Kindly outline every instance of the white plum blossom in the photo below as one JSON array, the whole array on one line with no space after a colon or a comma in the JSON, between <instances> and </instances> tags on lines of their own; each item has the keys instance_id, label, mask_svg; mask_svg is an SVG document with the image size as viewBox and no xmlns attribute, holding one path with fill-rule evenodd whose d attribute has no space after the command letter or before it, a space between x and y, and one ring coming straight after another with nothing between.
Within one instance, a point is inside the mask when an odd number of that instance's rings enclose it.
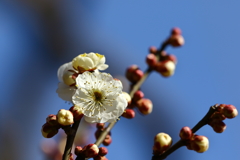
<instances>
[{"instance_id":1,"label":"white plum blossom","mask_svg":"<svg viewBox=\"0 0 240 160\"><path fill-rule=\"evenodd\" d=\"M82 73L86 71L92 71L97 69L98 70L104 70L108 68L108 66L109 65L105 64L105 60L106 62L105 56L97 53L90 52L90 53L86 54L88 53L81 54L73 59L72 61L72 65L75 70L78 70L79 73Z\"/></svg>"},{"instance_id":2,"label":"white plum blossom","mask_svg":"<svg viewBox=\"0 0 240 160\"><path fill-rule=\"evenodd\" d=\"M106 62L105 56L97 53L90 52L90 53L86 54L88 53L81 54L76 57L70 62L64 64L59 68L57 73L59 81L57 92L59 97L66 101L68 101L72 102L72 97L76 90L77 89L75 85L76 83L76 79L79 74L81 74L86 71L91 71L98 72L98 70L104 70L108 68L108 65L104 63Z\"/></svg>"},{"instance_id":3,"label":"white plum blossom","mask_svg":"<svg viewBox=\"0 0 240 160\"><path fill-rule=\"evenodd\" d=\"M85 72L79 75L76 79L76 83L77 89L72 99L73 103L81 107L82 107L83 113L86 121L90 123L102 123L115 121L119 117L121 116L127 106L127 101L122 92L122 85L121 81L113 79L113 78L110 74L97 72Z\"/></svg>"}]
</instances>

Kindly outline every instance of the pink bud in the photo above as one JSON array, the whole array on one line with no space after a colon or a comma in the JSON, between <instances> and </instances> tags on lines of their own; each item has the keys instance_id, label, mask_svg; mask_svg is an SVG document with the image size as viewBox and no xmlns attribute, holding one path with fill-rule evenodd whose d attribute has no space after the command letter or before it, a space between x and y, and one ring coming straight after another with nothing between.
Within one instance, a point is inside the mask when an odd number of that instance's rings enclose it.
<instances>
[{"instance_id":1,"label":"pink bud","mask_svg":"<svg viewBox=\"0 0 240 160\"><path fill-rule=\"evenodd\" d=\"M168 42L171 46L175 47L179 47L183 45L184 43L184 39L182 35L174 35L170 36L170 38L168 40Z\"/></svg>"},{"instance_id":2,"label":"pink bud","mask_svg":"<svg viewBox=\"0 0 240 160\"><path fill-rule=\"evenodd\" d=\"M179 135L181 139L186 140L190 140L191 139L193 135L192 131L189 127L185 126L187 127L183 127L180 131Z\"/></svg>"},{"instance_id":3,"label":"pink bud","mask_svg":"<svg viewBox=\"0 0 240 160\"><path fill-rule=\"evenodd\" d=\"M75 105L73 106L69 109L72 113L74 117L75 120L80 120L83 116L82 110L83 112L82 107Z\"/></svg>"},{"instance_id":4,"label":"pink bud","mask_svg":"<svg viewBox=\"0 0 240 160\"><path fill-rule=\"evenodd\" d=\"M126 109L122 115L122 116L126 118L131 119L135 117L135 111L131 109Z\"/></svg>"},{"instance_id":5,"label":"pink bud","mask_svg":"<svg viewBox=\"0 0 240 160\"><path fill-rule=\"evenodd\" d=\"M103 145L106 146L110 145L112 141L112 139L110 135L106 135L106 136L103 142Z\"/></svg>"},{"instance_id":6,"label":"pink bud","mask_svg":"<svg viewBox=\"0 0 240 160\"><path fill-rule=\"evenodd\" d=\"M224 105L226 106L222 107L221 113L227 118L231 119L232 118L236 117L238 114L238 112L235 106L231 105Z\"/></svg>"},{"instance_id":7,"label":"pink bud","mask_svg":"<svg viewBox=\"0 0 240 160\"><path fill-rule=\"evenodd\" d=\"M153 105L150 99L148 99L142 98L144 99L139 99L141 100L137 101L137 106L140 112L145 115L150 114L152 111Z\"/></svg>"},{"instance_id":8,"label":"pink bud","mask_svg":"<svg viewBox=\"0 0 240 160\"><path fill-rule=\"evenodd\" d=\"M220 120L221 121L226 119L226 117L221 113L216 111L216 113L215 111L211 117L212 120Z\"/></svg>"},{"instance_id":9,"label":"pink bud","mask_svg":"<svg viewBox=\"0 0 240 160\"><path fill-rule=\"evenodd\" d=\"M104 156L96 155L98 156L94 157L94 160L109 160Z\"/></svg>"},{"instance_id":10,"label":"pink bud","mask_svg":"<svg viewBox=\"0 0 240 160\"><path fill-rule=\"evenodd\" d=\"M171 34L174 35L181 35L182 33L181 29L176 27L172 29Z\"/></svg>"},{"instance_id":11,"label":"pink bud","mask_svg":"<svg viewBox=\"0 0 240 160\"><path fill-rule=\"evenodd\" d=\"M150 66L148 67L154 68L158 61L157 60L156 56L155 55L151 53L152 54L148 54L146 58L146 63Z\"/></svg>"},{"instance_id":12,"label":"pink bud","mask_svg":"<svg viewBox=\"0 0 240 160\"><path fill-rule=\"evenodd\" d=\"M108 149L104 147L100 147L99 150L99 154L100 156L104 156L108 153Z\"/></svg>"},{"instance_id":13,"label":"pink bud","mask_svg":"<svg viewBox=\"0 0 240 160\"><path fill-rule=\"evenodd\" d=\"M105 124L103 123L97 123L96 126L98 129L103 129Z\"/></svg>"},{"instance_id":14,"label":"pink bud","mask_svg":"<svg viewBox=\"0 0 240 160\"><path fill-rule=\"evenodd\" d=\"M140 70L137 66L138 65L133 65L129 67L126 72L126 76L128 80L134 83L138 82L143 76L144 75L143 71Z\"/></svg>"},{"instance_id":15,"label":"pink bud","mask_svg":"<svg viewBox=\"0 0 240 160\"><path fill-rule=\"evenodd\" d=\"M163 153L164 152L170 147L172 143L172 139L168 134L164 133L159 133L155 136L154 140L154 144L153 149L154 155L158 155Z\"/></svg>"},{"instance_id":16,"label":"pink bud","mask_svg":"<svg viewBox=\"0 0 240 160\"><path fill-rule=\"evenodd\" d=\"M74 152L76 156L80 155L82 151L82 147L80 146L76 146Z\"/></svg>"},{"instance_id":17,"label":"pink bud","mask_svg":"<svg viewBox=\"0 0 240 160\"><path fill-rule=\"evenodd\" d=\"M157 48L154 46L150 46L149 48L149 52L155 54L157 53Z\"/></svg>"},{"instance_id":18,"label":"pink bud","mask_svg":"<svg viewBox=\"0 0 240 160\"><path fill-rule=\"evenodd\" d=\"M209 124L213 129L216 133L222 133L226 128L226 124L220 120L216 119L214 119L210 121Z\"/></svg>"},{"instance_id":19,"label":"pink bud","mask_svg":"<svg viewBox=\"0 0 240 160\"><path fill-rule=\"evenodd\" d=\"M190 142L191 144L191 148L195 151L201 153L202 153L208 150L209 146L209 142L208 138L204 136L199 136L198 135L194 136L194 139Z\"/></svg>"},{"instance_id":20,"label":"pink bud","mask_svg":"<svg viewBox=\"0 0 240 160\"><path fill-rule=\"evenodd\" d=\"M177 64L177 60L176 56L172 54L169 54L164 57L166 58L164 59L169 60L175 63L176 64Z\"/></svg>"},{"instance_id":21,"label":"pink bud","mask_svg":"<svg viewBox=\"0 0 240 160\"><path fill-rule=\"evenodd\" d=\"M57 116L53 114L52 114L48 115L48 117L46 118L46 122L51 125L54 126L59 126L59 124L57 120Z\"/></svg>"},{"instance_id":22,"label":"pink bud","mask_svg":"<svg viewBox=\"0 0 240 160\"><path fill-rule=\"evenodd\" d=\"M143 98L144 97L144 93L141 91L139 90L135 92L133 97L133 101L135 101L135 102Z\"/></svg>"},{"instance_id":23,"label":"pink bud","mask_svg":"<svg viewBox=\"0 0 240 160\"><path fill-rule=\"evenodd\" d=\"M92 158L98 155L99 151L99 149L97 145L95 144L90 144L86 146L82 149L84 150L82 151L86 159L87 158Z\"/></svg>"}]
</instances>

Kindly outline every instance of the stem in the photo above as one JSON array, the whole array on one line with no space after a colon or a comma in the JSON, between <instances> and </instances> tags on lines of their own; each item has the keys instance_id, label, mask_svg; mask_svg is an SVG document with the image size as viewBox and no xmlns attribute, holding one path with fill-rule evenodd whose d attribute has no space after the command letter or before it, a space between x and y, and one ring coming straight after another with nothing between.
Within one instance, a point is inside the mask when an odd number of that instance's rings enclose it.
<instances>
[{"instance_id":1,"label":"stem","mask_svg":"<svg viewBox=\"0 0 240 160\"><path fill-rule=\"evenodd\" d=\"M76 120L72 126L70 133L67 135L67 139L65 148L64 153L62 159L63 160L69 160L69 156L71 152L72 147L75 137L80 121L81 120L77 120L77 122Z\"/></svg>"},{"instance_id":2,"label":"stem","mask_svg":"<svg viewBox=\"0 0 240 160\"><path fill-rule=\"evenodd\" d=\"M211 106L209 110L205 116L192 128L192 132L194 133L196 132L205 125L209 123L208 122L213 113L216 111L218 105L215 105ZM176 150L185 145L185 140L181 140L181 139L177 142L162 154L160 155L154 155L152 158L152 160L158 160L165 159L165 158Z\"/></svg>"}]
</instances>

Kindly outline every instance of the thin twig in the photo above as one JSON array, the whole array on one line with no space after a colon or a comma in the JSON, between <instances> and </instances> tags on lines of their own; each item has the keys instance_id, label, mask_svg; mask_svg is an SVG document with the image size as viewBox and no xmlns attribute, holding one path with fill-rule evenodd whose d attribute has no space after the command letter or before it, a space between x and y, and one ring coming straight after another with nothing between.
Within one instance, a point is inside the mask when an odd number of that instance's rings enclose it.
<instances>
[{"instance_id":1,"label":"thin twig","mask_svg":"<svg viewBox=\"0 0 240 160\"><path fill-rule=\"evenodd\" d=\"M217 107L217 105L212 105L214 106L211 106L209 110L205 116L192 128L192 132L195 133L201 128L205 125L209 123L208 122L213 113L216 111ZM152 160L158 160L165 159L165 158L176 150L185 145L185 141L180 139L178 142L177 142L162 154L158 156L154 155L152 158Z\"/></svg>"},{"instance_id":2,"label":"thin twig","mask_svg":"<svg viewBox=\"0 0 240 160\"><path fill-rule=\"evenodd\" d=\"M72 146L75 138L76 132L77 132L80 121L80 120L76 121L75 120L74 124L73 124L69 134L67 135L67 139L65 148L64 153L62 159L63 160L69 160L69 156L71 152Z\"/></svg>"}]
</instances>

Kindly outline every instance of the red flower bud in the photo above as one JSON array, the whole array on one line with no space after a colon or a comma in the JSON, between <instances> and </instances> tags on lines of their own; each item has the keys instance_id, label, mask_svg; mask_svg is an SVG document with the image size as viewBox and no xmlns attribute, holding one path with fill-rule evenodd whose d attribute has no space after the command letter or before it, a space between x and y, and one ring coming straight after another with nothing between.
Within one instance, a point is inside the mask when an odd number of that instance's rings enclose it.
<instances>
[{"instance_id":1,"label":"red flower bud","mask_svg":"<svg viewBox=\"0 0 240 160\"><path fill-rule=\"evenodd\" d=\"M126 109L122 115L122 116L126 118L131 119L135 117L135 111L131 109Z\"/></svg>"},{"instance_id":2,"label":"red flower bud","mask_svg":"<svg viewBox=\"0 0 240 160\"><path fill-rule=\"evenodd\" d=\"M187 127L183 127L180 131L179 135L181 139L186 140L190 140L191 139L193 135L192 131L189 127L185 126Z\"/></svg>"}]
</instances>

